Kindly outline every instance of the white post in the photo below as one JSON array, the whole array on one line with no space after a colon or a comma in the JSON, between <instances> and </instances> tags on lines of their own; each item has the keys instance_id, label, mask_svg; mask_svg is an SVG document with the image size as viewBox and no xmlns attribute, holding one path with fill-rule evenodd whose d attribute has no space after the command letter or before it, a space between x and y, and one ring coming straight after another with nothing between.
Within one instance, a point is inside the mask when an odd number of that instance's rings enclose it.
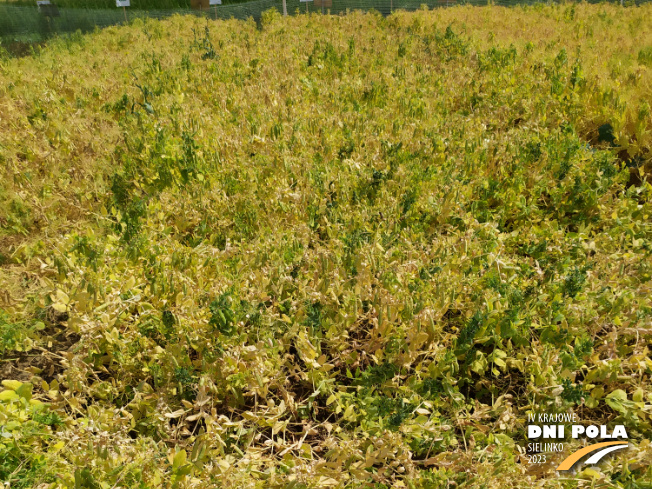
<instances>
[{"instance_id":1,"label":"white post","mask_svg":"<svg viewBox=\"0 0 652 489\"><path fill-rule=\"evenodd\" d=\"M283 15L286 16L287 16L287 9L286 0L283 0Z\"/></svg>"}]
</instances>

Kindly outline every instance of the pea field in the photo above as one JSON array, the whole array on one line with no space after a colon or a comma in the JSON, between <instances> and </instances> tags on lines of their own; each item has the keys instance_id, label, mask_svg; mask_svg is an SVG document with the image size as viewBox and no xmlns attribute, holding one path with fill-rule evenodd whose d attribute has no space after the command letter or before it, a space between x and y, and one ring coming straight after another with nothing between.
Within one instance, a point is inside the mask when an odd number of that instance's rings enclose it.
<instances>
[{"instance_id":1,"label":"pea field","mask_svg":"<svg viewBox=\"0 0 652 489\"><path fill-rule=\"evenodd\" d=\"M467 6L380 15L377 11L283 16L276 10L265 11L260 22L176 15L164 21L133 19L128 25L52 38L20 59L0 50L0 481L10 488L411 488L652 488L652 111L652 5L566 3L510 7ZM587 425L626 425L630 446L597 464L559 473L555 467L583 442L567 438L565 452L547 453L545 462L533 463L527 449L527 415L570 412Z\"/></svg>"}]
</instances>

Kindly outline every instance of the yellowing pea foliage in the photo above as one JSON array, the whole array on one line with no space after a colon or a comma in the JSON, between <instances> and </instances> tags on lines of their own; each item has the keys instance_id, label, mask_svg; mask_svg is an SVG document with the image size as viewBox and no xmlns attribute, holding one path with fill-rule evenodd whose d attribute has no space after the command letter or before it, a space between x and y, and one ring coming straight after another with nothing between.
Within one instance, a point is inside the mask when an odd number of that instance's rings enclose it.
<instances>
[{"instance_id":1,"label":"yellowing pea foliage","mask_svg":"<svg viewBox=\"0 0 652 489\"><path fill-rule=\"evenodd\" d=\"M649 95L650 7L570 4L516 8L464 7L381 16L374 13L283 18L273 10L260 21L209 21L180 16L57 39L31 57L0 60L0 348L4 391L0 391L0 479L31 487L486 487L579 486L597 479L619 487L643 487L650 477L650 278ZM587 424L626 424L631 444L626 463L615 457L576 478L557 478L554 469L565 454L550 454L547 465L529 464L525 454L527 413L575 413Z\"/></svg>"}]
</instances>

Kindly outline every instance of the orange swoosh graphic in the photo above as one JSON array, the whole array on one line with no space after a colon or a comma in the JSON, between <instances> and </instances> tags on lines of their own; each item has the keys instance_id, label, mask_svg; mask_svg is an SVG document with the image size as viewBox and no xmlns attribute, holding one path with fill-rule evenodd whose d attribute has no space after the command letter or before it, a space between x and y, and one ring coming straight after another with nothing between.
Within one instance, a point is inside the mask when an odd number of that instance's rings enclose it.
<instances>
[{"instance_id":1,"label":"orange swoosh graphic","mask_svg":"<svg viewBox=\"0 0 652 489\"><path fill-rule=\"evenodd\" d=\"M604 442L591 445L583 448L572 454L568 457L557 467L556 471L563 471L568 470L580 459L584 456L590 453L605 447L624 444L629 443L625 441L615 441L613 442Z\"/></svg>"}]
</instances>

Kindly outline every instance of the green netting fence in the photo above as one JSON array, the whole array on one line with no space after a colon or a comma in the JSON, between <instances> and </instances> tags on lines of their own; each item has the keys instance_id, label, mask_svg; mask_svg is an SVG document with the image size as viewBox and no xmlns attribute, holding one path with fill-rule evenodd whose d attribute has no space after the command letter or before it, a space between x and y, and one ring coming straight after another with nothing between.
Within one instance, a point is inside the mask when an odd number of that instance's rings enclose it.
<instances>
[{"instance_id":1,"label":"green netting fence","mask_svg":"<svg viewBox=\"0 0 652 489\"><path fill-rule=\"evenodd\" d=\"M98 28L121 24L125 22L125 11L121 8L57 8L57 15L52 16L46 15L36 6L13 5L0 0L0 38L7 40L39 40L58 34L72 33L77 31L88 32ZM415 10L426 4L430 8L438 7L442 8L460 4L486 5L488 0L329 0L325 0L330 6L320 6L320 2L301 2L297 0L286 0L287 11L290 15L314 12L335 15L351 10L367 10L374 9L387 16L394 10ZM126 15L128 21L138 18L165 18L175 14L183 14L203 16L219 19L237 18L244 19L251 17L258 21L265 10L275 8L282 12L282 0L254 0L215 6L207 10L173 9L164 10L127 8ZM507 6L536 2L524 0L494 0L491 4ZM635 3L630 0L624 3L631 5Z\"/></svg>"}]
</instances>

